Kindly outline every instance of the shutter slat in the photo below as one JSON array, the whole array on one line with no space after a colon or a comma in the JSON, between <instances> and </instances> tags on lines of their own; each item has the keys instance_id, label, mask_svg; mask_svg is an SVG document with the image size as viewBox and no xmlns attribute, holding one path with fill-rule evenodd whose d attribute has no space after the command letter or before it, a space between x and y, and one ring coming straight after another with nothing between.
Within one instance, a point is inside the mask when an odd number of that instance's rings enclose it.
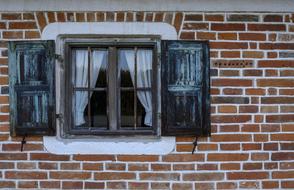
<instances>
[{"instance_id":1,"label":"shutter slat","mask_svg":"<svg viewBox=\"0 0 294 190\"><path fill-rule=\"evenodd\" d=\"M194 136L209 135L210 131L210 109L209 86L209 67L208 46L206 42L186 41L162 41L162 82L161 86L162 92L161 96L162 98L162 135L184 136Z\"/></svg>"},{"instance_id":2,"label":"shutter slat","mask_svg":"<svg viewBox=\"0 0 294 190\"><path fill-rule=\"evenodd\" d=\"M56 51L54 41L16 41L14 42L9 42L9 71L10 101L10 111L11 133L13 136L20 135L55 135L55 123L54 119L55 111L55 75L54 71L55 59L52 52Z\"/></svg>"}]
</instances>

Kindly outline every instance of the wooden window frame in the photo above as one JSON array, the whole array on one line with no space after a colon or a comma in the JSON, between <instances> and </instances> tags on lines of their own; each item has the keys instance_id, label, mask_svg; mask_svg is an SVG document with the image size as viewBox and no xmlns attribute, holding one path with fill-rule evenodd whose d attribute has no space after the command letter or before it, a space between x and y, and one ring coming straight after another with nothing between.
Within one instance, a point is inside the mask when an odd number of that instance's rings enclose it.
<instances>
[{"instance_id":1,"label":"wooden window frame","mask_svg":"<svg viewBox=\"0 0 294 190\"><path fill-rule=\"evenodd\" d=\"M64 50L65 82L64 111L64 125L62 135L65 137L73 137L81 135L101 135L105 136L110 135L125 135L129 136L136 135L160 136L160 84L160 40L159 36L88 36L63 36L64 45ZM111 78L114 80L107 80L107 87L113 86L106 91L111 90L113 91L106 96L109 98L118 101L107 101L112 103L107 106L115 109L110 109L109 112L114 120L108 122L107 130L95 128L89 130L89 128L81 129L74 128L72 114L72 104L73 84L71 84L71 70L72 66L71 57L71 49L76 47L91 47L108 48L109 53L108 56L109 70L115 70L108 79ZM120 89L117 71L118 68L117 63L117 58L113 56L116 52L116 48L135 48L133 47L142 48L153 48L152 77L152 83L151 87L152 99L152 126L150 130L118 130L120 125L119 120L119 106L117 95L119 95ZM109 122L111 122L117 127L110 130ZM119 87L117 90L113 85ZM112 97L108 95L112 93Z\"/></svg>"}]
</instances>

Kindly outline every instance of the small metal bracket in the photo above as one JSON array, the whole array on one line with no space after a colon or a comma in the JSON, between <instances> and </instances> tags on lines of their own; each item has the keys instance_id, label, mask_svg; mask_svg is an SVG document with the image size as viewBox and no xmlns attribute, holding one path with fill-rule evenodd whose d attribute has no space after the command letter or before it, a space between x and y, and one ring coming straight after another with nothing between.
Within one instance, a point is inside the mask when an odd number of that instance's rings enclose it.
<instances>
[{"instance_id":1,"label":"small metal bracket","mask_svg":"<svg viewBox=\"0 0 294 190\"><path fill-rule=\"evenodd\" d=\"M23 137L23 138L21 142L21 150L20 150L22 153L23 149L25 143L26 145L26 140L25 139L27 135L25 134Z\"/></svg>"},{"instance_id":2,"label":"small metal bracket","mask_svg":"<svg viewBox=\"0 0 294 190\"><path fill-rule=\"evenodd\" d=\"M198 137L196 137L193 143L193 145L194 145L192 150L192 154L194 154L198 141Z\"/></svg>"}]
</instances>

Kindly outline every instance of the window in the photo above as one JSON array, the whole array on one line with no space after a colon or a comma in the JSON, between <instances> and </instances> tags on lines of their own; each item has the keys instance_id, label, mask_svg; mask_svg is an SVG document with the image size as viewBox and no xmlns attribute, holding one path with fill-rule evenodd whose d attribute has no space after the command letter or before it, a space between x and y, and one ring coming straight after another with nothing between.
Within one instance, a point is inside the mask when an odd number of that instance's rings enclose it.
<instances>
[{"instance_id":1,"label":"window","mask_svg":"<svg viewBox=\"0 0 294 190\"><path fill-rule=\"evenodd\" d=\"M140 134L157 135L156 115L157 109L157 100L156 95L158 92L156 88L157 84L157 40L149 38L142 39L114 38L73 38L65 38L65 42L66 56L65 60L66 70L66 92L65 90L66 112L65 119L67 128L65 134L78 135L82 134L115 135L123 135Z\"/></svg>"},{"instance_id":2,"label":"window","mask_svg":"<svg viewBox=\"0 0 294 190\"><path fill-rule=\"evenodd\" d=\"M62 124L61 136L68 137L82 135L119 135L186 136L205 136L210 134L209 57L208 42L190 41L172 41L161 40L156 36L124 36L120 37L114 36L107 37L103 36L61 36L64 51L63 55L54 55L54 41L9 42L9 49L10 95L12 134L17 135L30 134L54 135L55 124L57 120ZM65 82L60 91L63 96L55 100L55 81L54 68L55 60L63 65L59 69ZM55 115L55 101L61 102L62 112Z\"/></svg>"}]
</instances>

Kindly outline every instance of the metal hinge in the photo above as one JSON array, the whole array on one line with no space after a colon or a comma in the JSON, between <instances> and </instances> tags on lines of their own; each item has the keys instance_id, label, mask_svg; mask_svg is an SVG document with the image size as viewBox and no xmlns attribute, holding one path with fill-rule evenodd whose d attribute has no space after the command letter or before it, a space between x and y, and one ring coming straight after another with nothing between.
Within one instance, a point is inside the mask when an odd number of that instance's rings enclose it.
<instances>
[{"instance_id":1,"label":"metal hinge","mask_svg":"<svg viewBox=\"0 0 294 190\"><path fill-rule=\"evenodd\" d=\"M58 54L54 54L54 58L61 62L65 61L64 60L62 56Z\"/></svg>"}]
</instances>

